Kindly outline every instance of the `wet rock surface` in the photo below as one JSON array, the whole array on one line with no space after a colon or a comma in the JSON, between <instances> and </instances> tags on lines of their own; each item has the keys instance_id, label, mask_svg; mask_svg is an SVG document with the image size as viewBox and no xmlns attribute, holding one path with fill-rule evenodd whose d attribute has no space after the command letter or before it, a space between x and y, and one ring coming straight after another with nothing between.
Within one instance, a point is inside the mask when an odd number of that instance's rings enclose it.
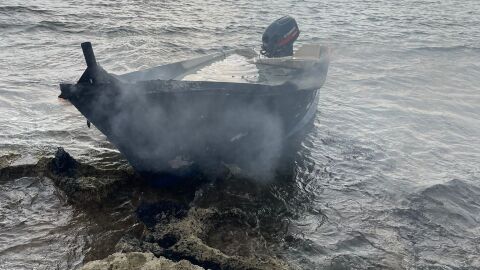
<instances>
[{"instance_id":1,"label":"wet rock surface","mask_svg":"<svg viewBox=\"0 0 480 270\"><path fill-rule=\"evenodd\" d=\"M109 256L103 260L93 261L88 263L82 267L82 270L101 270L106 269L129 270L169 269L176 270L199 270L204 268L193 265L187 261L183 260L176 262L160 257L161 258L156 258L152 253L146 253L133 252L129 253L116 253Z\"/></svg>"},{"instance_id":2,"label":"wet rock surface","mask_svg":"<svg viewBox=\"0 0 480 270\"><path fill-rule=\"evenodd\" d=\"M288 269L287 264L276 258L267 251L265 240L257 229L244 221L245 216L237 210L223 211L213 208L204 208L192 207L184 217L171 217L170 221L157 223L153 228L147 228L141 240L131 239L117 246L117 251L134 250L146 251L175 260L186 259L200 266L211 269Z\"/></svg>"},{"instance_id":3,"label":"wet rock surface","mask_svg":"<svg viewBox=\"0 0 480 270\"><path fill-rule=\"evenodd\" d=\"M42 158L35 164L29 164L5 167L0 170L0 181L6 181L23 177L37 176L51 178L57 187L64 191L69 201L77 205L102 206L114 193L117 198L117 192L133 181L140 178L130 171L112 170L106 170L98 169L90 165L79 163L74 159L62 148L58 148L54 158Z\"/></svg>"},{"instance_id":4,"label":"wet rock surface","mask_svg":"<svg viewBox=\"0 0 480 270\"><path fill-rule=\"evenodd\" d=\"M78 162L60 147L53 158L42 158L36 164L11 166L0 169L0 181L29 176L37 176L50 178L58 189L65 195L67 201L97 223L109 228L107 234L97 235L84 259L84 269L118 269L153 269L158 266L172 269L293 269L278 255L277 244L273 239L283 239L277 235L288 235L280 218L274 228L265 225L273 222L259 219L257 213L250 213L256 204L267 202L273 198L264 198L268 185L256 185L241 177L237 179L227 167L217 172L211 178L202 180L195 185L184 185L177 187L157 188L130 170L104 170ZM274 218L279 215L273 211L270 218Z\"/></svg>"}]
</instances>

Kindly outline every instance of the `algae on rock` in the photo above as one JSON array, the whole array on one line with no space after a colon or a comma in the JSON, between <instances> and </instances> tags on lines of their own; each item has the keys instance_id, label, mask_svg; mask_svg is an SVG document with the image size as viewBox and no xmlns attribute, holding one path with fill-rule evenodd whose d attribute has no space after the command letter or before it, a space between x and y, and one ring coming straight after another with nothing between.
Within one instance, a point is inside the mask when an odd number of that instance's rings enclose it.
<instances>
[{"instance_id":1,"label":"algae on rock","mask_svg":"<svg viewBox=\"0 0 480 270\"><path fill-rule=\"evenodd\" d=\"M204 270L200 267L192 264L186 260L182 260L177 263L162 257L158 258L151 253L129 252L131 253L115 253L102 260L92 261L83 266L80 270L105 270L109 269L124 270Z\"/></svg>"}]
</instances>

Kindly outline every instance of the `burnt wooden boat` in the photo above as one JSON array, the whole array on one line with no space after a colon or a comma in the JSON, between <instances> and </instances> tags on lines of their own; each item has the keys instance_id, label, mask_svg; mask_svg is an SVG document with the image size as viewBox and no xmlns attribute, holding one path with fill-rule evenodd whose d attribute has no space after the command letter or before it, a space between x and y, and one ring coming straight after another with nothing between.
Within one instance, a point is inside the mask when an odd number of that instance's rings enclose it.
<instances>
[{"instance_id":1,"label":"burnt wooden boat","mask_svg":"<svg viewBox=\"0 0 480 270\"><path fill-rule=\"evenodd\" d=\"M206 168L219 163L232 164L256 175L270 174L278 165L279 158L291 139L299 136L313 120L317 107L320 88L325 80L329 64L327 48L320 46L303 46L292 57L272 58L257 57L252 50L231 50L121 75L109 74L97 63L91 44L87 42L82 45L87 68L76 84L60 84L60 97L68 100L118 148L135 170L146 175L175 171L193 165ZM244 60L249 74L226 76L239 81L210 81L196 75L203 70L234 55ZM225 68L216 67L220 77L226 73Z\"/></svg>"}]
</instances>

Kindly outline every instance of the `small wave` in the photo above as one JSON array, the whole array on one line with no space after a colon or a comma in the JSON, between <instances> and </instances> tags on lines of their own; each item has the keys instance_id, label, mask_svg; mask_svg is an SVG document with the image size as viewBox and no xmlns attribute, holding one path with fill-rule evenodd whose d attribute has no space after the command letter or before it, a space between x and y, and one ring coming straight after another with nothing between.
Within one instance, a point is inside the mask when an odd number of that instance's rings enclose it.
<instances>
[{"instance_id":1,"label":"small wave","mask_svg":"<svg viewBox=\"0 0 480 270\"><path fill-rule=\"evenodd\" d=\"M446 47L440 46L428 46L413 48L414 51L419 51L438 52L452 52L459 51L472 50L476 51L479 50L480 52L480 47L477 47L469 45L458 45L454 46L444 46Z\"/></svg>"},{"instance_id":2,"label":"small wave","mask_svg":"<svg viewBox=\"0 0 480 270\"><path fill-rule=\"evenodd\" d=\"M51 21L42 21L34 25L31 25L24 30L28 32L42 31L46 30L47 31L59 32L68 33L80 33L85 32L85 28L77 24L69 22Z\"/></svg>"},{"instance_id":3,"label":"small wave","mask_svg":"<svg viewBox=\"0 0 480 270\"><path fill-rule=\"evenodd\" d=\"M0 29L7 31L8 30L15 30L22 29L27 26L26 24L10 23L0 23Z\"/></svg>"},{"instance_id":4,"label":"small wave","mask_svg":"<svg viewBox=\"0 0 480 270\"><path fill-rule=\"evenodd\" d=\"M11 15L13 13L24 13L43 14L51 14L52 12L53 11L42 9L37 9L32 7L20 6L0 6L0 14L2 13L7 15Z\"/></svg>"},{"instance_id":5,"label":"small wave","mask_svg":"<svg viewBox=\"0 0 480 270\"><path fill-rule=\"evenodd\" d=\"M417 267L424 269L431 268L432 264L444 266L449 269L459 265L468 266L463 262L456 259L461 258L476 257L478 253L477 246L477 229L480 223L478 217L480 213L480 188L472 181L454 179L444 183L431 185L411 194L396 208L389 211L392 219L386 223L392 226L394 233L398 235L403 243L419 247L415 254L420 259L415 262ZM383 225L386 220L381 220Z\"/></svg>"},{"instance_id":6,"label":"small wave","mask_svg":"<svg viewBox=\"0 0 480 270\"><path fill-rule=\"evenodd\" d=\"M188 34L194 32L198 32L202 30L202 29L194 27L178 26L167 26L162 29L165 33L170 34Z\"/></svg>"},{"instance_id":7,"label":"small wave","mask_svg":"<svg viewBox=\"0 0 480 270\"><path fill-rule=\"evenodd\" d=\"M469 228L474 228L478 226L480 222L477 217L480 215L480 188L465 181L455 179L443 184L437 184L429 187L423 190L411 198L415 209L421 210L423 214L429 217L431 221L437 220L435 222L443 227L452 228L458 232L460 229L464 229L466 235Z\"/></svg>"},{"instance_id":8,"label":"small wave","mask_svg":"<svg viewBox=\"0 0 480 270\"><path fill-rule=\"evenodd\" d=\"M429 197L434 198L442 196L449 197L453 199L462 198L460 199L469 198L477 198L480 193L480 187L475 186L465 181L460 180L456 179L453 179L444 184L438 184L428 187L419 193L424 197ZM480 200L478 200L478 205L480 205ZM473 202L474 200L469 201Z\"/></svg>"},{"instance_id":9,"label":"small wave","mask_svg":"<svg viewBox=\"0 0 480 270\"><path fill-rule=\"evenodd\" d=\"M105 29L106 34L109 36L118 36L139 35L143 35L147 34L147 32L142 30L131 27L121 26L117 26L119 27L112 27Z\"/></svg>"}]
</instances>

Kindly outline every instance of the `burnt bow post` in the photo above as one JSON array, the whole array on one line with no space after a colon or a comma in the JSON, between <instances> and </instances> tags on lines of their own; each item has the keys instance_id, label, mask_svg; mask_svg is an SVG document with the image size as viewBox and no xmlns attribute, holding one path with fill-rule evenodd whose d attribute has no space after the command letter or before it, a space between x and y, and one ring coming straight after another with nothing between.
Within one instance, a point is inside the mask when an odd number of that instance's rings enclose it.
<instances>
[{"instance_id":1,"label":"burnt bow post","mask_svg":"<svg viewBox=\"0 0 480 270\"><path fill-rule=\"evenodd\" d=\"M79 80L78 83L87 83L94 84L101 81L107 81L103 71L97 63L95 55L93 51L92 44L89 42L82 42L81 46L87 67L84 73Z\"/></svg>"},{"instance_id":2,"label":"burnt bow post","mask_svg":"<svg viewBox=\"0 0 480 270\"><path fill-rule=\"evenodd\" d=\"M83 42L85 43L81 43L81 46L84 56L87 66L88 67L93 67L97 65L96 59L93 51L92 44L89 42Z\"/></svg>"}]
</instances>

